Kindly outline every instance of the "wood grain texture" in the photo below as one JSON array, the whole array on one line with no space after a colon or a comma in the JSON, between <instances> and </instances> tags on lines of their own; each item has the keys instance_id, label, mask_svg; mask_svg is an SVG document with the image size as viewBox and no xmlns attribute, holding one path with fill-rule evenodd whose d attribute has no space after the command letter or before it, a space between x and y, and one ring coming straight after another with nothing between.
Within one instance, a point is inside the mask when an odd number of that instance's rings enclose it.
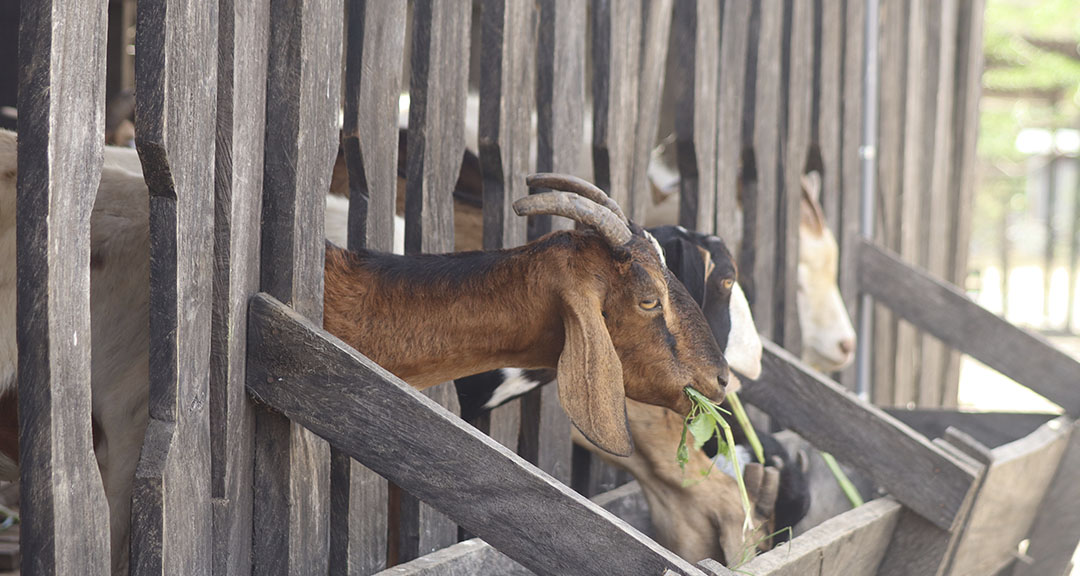
<instances>
[{"instance_id":1,"label":"wood grain texture","mask_svg":"<svg viewBox=\"0 0 1080 576\"><path fill-rule=\"evenodd\" d=\"M585 96L585 26L587 15L585 4L574 0L538 0L539 16L537 58L537 171L566 173L593 180L584 161L583 147ZM528 220L528 240L536 239L553 229L573 229L573 222L566 218L547 216L530 216Z\"/></svg>"},{"instance_id":2,"label":"wood grain texture","mask_svg":"<svg viewBox=\"0 0 1080 576\"><path fill-rule=\"evenodd\" d=\"M951 565L951 573L960 576L989 573L1013 557L1020 541L1026 538L1042 500L1048 489L1068 444L1071 422L1064 416L1045 424L1033 433L1020 439L992 450L992 459L976 498L968 521L964 528Z\"/></svg>"},{"instance_id":3,"label":"wood grain texture","mask_svg":"<svg viewBox=\"0 0 1080 576\"><path fill-rule=\"evenodd\" d=\"M776 229L778 251L776 261L778 268L776 282L784 288L777 294L775 339L796 355L801 354L802 342L796 305L797 275L799 256L799 226L801 210L801 177L808 164L813 136L815 61L814 28L815 2L804 2L791 3L791 26L788 48L789 69L787 83L786 139L783 143L783 167L782 182L779 188L778 210L779 222Z\"/></svg>"},{"instance_id":4,"label":"wood grain texture","mask_svg":"<svg viewBox=\"0 0 1080 576\"><path fill-rule=\"evenodd\" d=\"M374 576L533 576L532 572L501 553L479 538L473 538L442 549L376 574Z\"/></svg>"},{"instance_id":5,"label":"wood grain texture","mask_svg":"<svg viewBox=\"0 0 1080 576\"><path fill-rule=\"evenodd\" d=\"M954 284L963 285L968 272L968 254L972 218L977 159L976 147L979 121L979 104L981 93L981 77L983 69L983 28L985 0L973 0L960 3L957 21L957 49L953 114L953 134L962 136L954 137L954 156L956 164L951 180L951 190L959 192L951 195L950 213L954 219L950 239L949 278ZM944 396L947 400L954 397L959 383L960 353L953 352L950 356L945 378L946 387Z\"/></svg>"},{"instance_id":6,"label":"wood grain texture","mask_svg":"<svg viewBox=\"0 0 1080 576\"><path fill-rule=\"evenodd\" d=\"M608 193L627 212L626 208L632 206L631 189L633 181L633 155L637 118L642 26L642 0L599 0L590 4L592 27L593 94L593 144L594 182Z\"/></svg>"},{"instance_id":7,"label":"wood grain texture","mask_svg":"<svg viewBox=\"0 0 1080 576\"><path fill-rule=\"evenodd\" d=\"M350 221L349 227L350 249L365 247L386 252L392 251L393 228L398 176L398 119L400 86L402 79L402 61L405 47L406 5L397 2L383 3L366 0L350 0L348 6L346 63L344 79L345 99L342 144L349 173Z\"/></svg>"},{"instance_id":8,"label":"wood grain texture","mask_svg":"<svg viewBox=\"0 0 1080 576\"><path fill-rule=\"evenodd\" d=\"M975 358L1060 405L1069 414L1075 417L1080 413L1080 389L1075 384L1075 375L1080 368L1076 360L1054 347L1039 336L1012 325L973 303L959 289L924 272L906 265L893 255L869 243L864 243L861 250L860 265L860 282L863 290L868 292L879 302L890 307L896 314L935 336L947 344Z\"/></svg>"},{"instance_id":9,"label":"wood grain texture","mask_svg":"<svg viewBox=\"0 0 1080 576\"><path fill-rule=\"evenodd\" d=\"M776 281L778 245L777 230L779 205L780 173L782 163L779 120L781 116L781 83L782 37L785 6L783 0L764 0L754 4L753 13L759 20L757 34L751 34L751 41L756 38L755 67L747 72L755 85L753 96L744 101L745 113L751 114L755 183L752 189L743 188L745 219L755 219L753 240L744 237L744 246L751 240L754 253L752 260L740 262L740 275L750 273L750 282L739 281L743 286L752 288L748 295L755 320L763 336L773 337L777 323L776 304L782 293ZM745 201L752 195L749 210Z\"/></svg>"},{"instance_id":10,"label":"wood grain texture","mask_svg":"<svg viewBox=\"0 0 1080 576\"><path fill-rule=\"evenodd\" d=\"M930 522L908 508L904 508L901 514L878 570L878 576L908 576L912 574L941 576L944 572L944 564L956 539L952 534Z\"/></svg>"},{"instance_id":11,"label":"wood grain texture","mask_svg":"<svg viewBox=\"0 0 1080 576\"><path fill-rule=\"evenodd\" d=\"M407 169L405 249L407 253L430 252L440 253L453 251L454 246L453 213L453 193L465 144L465 106L469 66L460 55L469 53L471 10L469 3L422 0L413 5L410 91L409 138ZM402 495L399 560L408 560L457 542L457 530L455 524L409 495ZM458 411L456 394L450 382L425 390L425 394L453 412Z\"/></svg>"},{"instance_id":12,"label":"wood grain texture","mask_svg":"<svg viewBox=\"0 0 1080 576\"><path fill-rule=\"evenodd\" d=\"M339 448L403 488L435 506L515 560L539 574L575 575L605 572L650 575L671 569L680 574L700 574L696 569L671 554L468 425L281 303L263 294L251 300L249 333L252 337L249 391L254 397L334 443ZM365 440L371 436L384 439L376 444Z\"/></svg>"},{"instance_id":13,"label":"wood grain texture","mask_svg":"<svg viewBox=\"0 0 1080 576\"><path fill-rule=\"evenodd\" d=\"M839 243L842 237L843 200L844 128L843 106L846 95L844 51L846 40L845 2L821 2L821 10L815 10L814 42L815 46L815 108L813 114L815 122L812 134L812 141L820 157L823 168L821 202L829 228L833 231ZM857 155L848 160L857 163ZM856 80L861 79L861 74L857 74Z\"/></svg>"},{"instance_id":14,"label":"wood grain texture","mask_svg":"<svg viewBox=\"0 0 1080 576\"><path fill-rule=\"evenodd\" d=\"M928 438L943 438L949 427L954 428L970 436L983 445L992 449L1027 436L1049 421L1055 418L1055 414L1043 413L970 412L940 409L918 409L914 410L886 408L885 411L913 428Z\"/></svg>"},{"instance_id":15,"label":"wood grain texture","mask_svg":"<svg viewBox=\"0 0 1080 576\"><path fill-rule=\"evenodd\" d=\"M103 151L105 71L106 6L101 2L65 1L24 3L18 25L18 99L20 103L16 205L16 281L15 335L18 349L19 435L21 494L21 573L32 576L77 573L101 575L110 574L109 531L99 526L109 513L93 451L91 428L89 265L90 213L100 178ZM67 21L80 22L81 26L60 26Z\"/></svg>"},{"instance_id":16,"label":"wood grain texture","mask_svg":"<svg viewBox=\"0 0 1080 576\"><path fill-rule=\"evenodd\" d=\"M933 51L926 60L936 73L931 90L928 85L927 100L932 100L934 115L926 133L933 151L927 163L930 177L923 194L923 229L921 243L926 256L922 263L927 270L940 277L948 277L948 257L954 246L939 239L949 239L950 228L953 224L950 212L950 176L954 165L952 123L955 57L957 1L931 2L928 23L932 32L937 31L931 38ZM956 406L955 393L946 394L947 349L935 338L924 333L921 346L922 351L919 402L923 406ZM952 396L951 402L946 396Z\"/></svg>"},{"instance_id":17,"label":"wood grain texture","mask_svg":"<svg viewBox=\"0 0 1080 576\"><path fill-rule=\"evenodd\" d=\"M175 2L144 6L137 14L136 48L138 63L136 89L140 96L136 104L137 147L150 197L150 344L149 421L133 485L131 529L131 569L134 574L211 574L212 531L209 385L214 222L214 176L208 167L214 165L214 148L205 144L214 140L218 50L218 24L216 11L189 11Z\"/></svg>"},{"instance_id":18,"label":"wood grain texture","mask_svg":"<svg viewBox=\"0 0 1080 576\"><path fill-rule=\"evenodd\" d=\"M918 265L923 221L921 203L923 192L929 185L927 163L929 152L925 148L926 116L931 113L925 104L927 53L927 21L929 8L927 0L907 0L906 81L902 96L906 105L901 137L903 141L898 207L896 252L908 263ZM914 327L901 320L896 329L893 405L919 405L919 383L917 379L920 356L919 338Z\"/></svg>"},{"instance_id":19,"label":"wood grain texture","mask_svg":"<svg viewBox=\"0 0 1080 576\"><path fill-rule=\"evenodd\" d=\"M903 508L900 504L889 498L881 498L828 520L794 539L788 544L782 544L770 551L755 558L740 569L757 576L826 576L836 574L848 576L871 576L875 575Z\"/></svg>"},{"instance_id":20,"label":"wood grain texture","mask_svg":"<svg viewBox=\"0 0 1080 576\"><path fill-rule=\"evenodd\" d=\"M1080 501L1080 482L1075 481L1080 475L1080 424L1073 423L1068 445L1061 459L1055 476L1043 499L1029 533L1030 544L1026 554L1032 559L1031 563L1018 562L1012 574L1016 576L1055 575L1068 574L1068 566L1080 540L1080 509L1075 504Z\"/></svg>"},{"instance_id":21,"label":"wood grain texture","mask_svg":"<svg viewBox=\"0 0 1080 576\"><path fill-rule=\"evenodd\" d=\"M640 63L637 69L637 87L638 91L634 139L630 160L631 164L631 187L630 194L631 204L623 208L630 219L639 223L644 222L647 209L653 205L653 197L647 171L656 142L660 118L661 100L664 90L667 57L672 21L672 10L673 0L648 0L642 4Z\"/></svg>"},{"instance_id":22,"label":"wood grain texture","mask_svg":"<svg viewBox=\"0 0 1080 576\"><path fill-rule=\"evenodd\" d=\"M289 304L311 321L322 322L324 241L323 230L324 199L338 143L337 119L339 111L343 6L339 0L272 0L270 4L270 32L267 92L262 243L261 248L261 288ZM326 573L329 548L330 461L328 444L279 415L262 409L256 411L255 490L261 500L254 513L254 572L261 574ZM249 341L248 354L250 386L252 349Z\"/></svg>"},{"instance_id":23,"label":"wood grain texture","mask_svg":"<svg viewBox=\"0 0 1080 576\"><path fill-rule=\"evenodd\" d=\"M875 204L874 241L894 251L899 249L900 196L902 188L904 139L903 133L906 98L906 64L907 0L884 0L880 3L879 64L878 140L876 144L877 171L876 182L878 190ZM889 310L882 306L875 306L873 321L873 377L871 398L879 405L896 405L895 369L896 361L895 349L897 322Z\"/></svg>"},{"instance_id":24,"label":"wood grain texture","mask_svg":"<svg viewBox=\"0 0 1080 576\"><path fill-rule=\"evenodd\" d=\"M754 383L744 383L742 398L766 411L782 425L791 428L819 448L835 455L837 459L864 471L898 500L942 528L951 529L970 496L978 468L948 455L918 433L873 405L860 400L844 388L807 368L790 354L771 342L765 340L762 376ZM822 413L832 415L827 419L820 418Z\"/></svg>"},{"instance_id":25,"label":"wood grain texture","mask_svg":"<svg viewBox=\"0 0 1080 576\"><path fill-rule=\"evenodd\" d=\"M857 267L859 251L855 248L861 240L860 222L862 206L861 190L862 186L862 148L863 112L862 91L865 44L864 35L865 2L847 1L844 14L843 41L842 138L843 142L839 165L833 169L841 172L839 182L842 193L840 226L834 230L841 249L839 267L838 284L850 318L858 319L859 295ZM856 369L853 365L841 373L840 382L848 389L855 390ZM860 345L871 345L865 341Z\"/></svg>"},{"instance_id":26,"label":"wood grain texture","mask_svg":"<svg viewBox=\"0 0 1080 576\"><path fill-rule=\"evenodd\" d=\"M674 123L680 180L679 225L709 234L717 230L717 176L718 116L721 111L718 92L720 68L720 6L717 2L691 0L676 2L672 17L670 78L671 90L674 102ZM731 228L726 225L725 218L725 239L731 238ZM731 212L724 215L733 221L738 214Z\"/></svg>"},{"instance_id":27,"label":"wood grain texture","mask_svg":"<svg viewBox=\"0 0 1080 576\"><path fill-rule=\"evenodd\" d=\"M748 2L726 2L723 6L718 86L719 101L717 149L716 188L716 216L714 233L724 239L729 247L738 246L743 240L743 230L739 227L743 222L739 200L741 161L746 136L743 132L743 116L745 87L753 79L747 75L752 5ZM700 98L704 105L708 92L704 92ZM707 9L712 4L705 3Z\"/></svg>"},{"instance_id":28,"label":"wood grain texture","mask_svg":"<svg viewBox=\"0 0 1080 576\"><path fill-rule=\"evenodd\" d=\"M350 249L368 248L388 252L393 249L394 223L398 176L398 102L402 77L402 61L405 47L406 5L402 3L375 3L364 0L352 0L347 5L345 70L344 75L344 123L341 142L349 175L350 191L348 241ZM331 448L330 574L371 574L387 566L387 505L388 489L385 479Z\"/></svg>"},{"instance_id":29,"label":"wood grain texture","mask_svg":"<svg viewBox=\"0 0 1080 576\"><path fill-rule=\"evenodd\" d=\"M245 391L246 333L247 300L259 287L259 251L269 14L268 5L220 0L219 9L217 115L214 184L215 189L213 294L210 361L211 487L213 514L213 573L232 576L250 573L253 519L254 413Z\"/></svg>"}]
</instances>

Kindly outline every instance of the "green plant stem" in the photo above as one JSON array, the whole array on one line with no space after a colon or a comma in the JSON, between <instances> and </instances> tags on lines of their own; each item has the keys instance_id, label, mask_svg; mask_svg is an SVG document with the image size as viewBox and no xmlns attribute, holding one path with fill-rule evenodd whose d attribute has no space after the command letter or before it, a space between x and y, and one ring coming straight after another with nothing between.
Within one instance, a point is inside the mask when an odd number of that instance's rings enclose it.
<instances>
[{"instance_id":1,"label":"green plant stem","mask_svg":"<svg viewBox=\"0 0 1080 576\"><path fill-rule=\"evenodd\" d=\"M752 425L738 396L735 392L728 392L727 398L731 405L733 413L744 432L749 443L758 462L764 465L765 459L761 443Z\"/></svg>"},{"instance_id":2,"label":"green plant stem","mask_svg":"<svg viewBox=\"0 0 1080 576\"><path fill-rule=\"evenodd\" d=\"M750 501L734 447L735 443L730 426L720 413L723 409L695 389L688 387L684 389L689 398L702 410L709 414L724 433L724 440L727 444L728 461L732 464L735 478L739 490L744 513L743 531L753 531L752 514Z\"/></svg>"},{"instance_id":3,"label":"green plant stem","mask_svg":"<svg viewBox=\"0 0 1080 576\"><path fill-rule=\"evenodd\" d=\"M841 468L833 456L829 453L823 451L819 452L836 479L841 488L855 509L864 504L864 501L853 484Z\"/></svg>"}]
</instances>

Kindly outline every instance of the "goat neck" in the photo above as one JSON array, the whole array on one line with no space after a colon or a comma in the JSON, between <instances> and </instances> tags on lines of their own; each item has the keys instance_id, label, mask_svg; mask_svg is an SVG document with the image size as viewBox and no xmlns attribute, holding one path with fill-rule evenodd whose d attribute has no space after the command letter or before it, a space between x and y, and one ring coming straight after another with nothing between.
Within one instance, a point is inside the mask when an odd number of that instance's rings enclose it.
<instances>
[{"instance_id":1,"label":"goat neck","mask_svg":"<svg viewBox=\"0 0 1080 576\"><path fill-rule=\"evenodd\" d=\"M614 264L610 246L593 232L560 232L521 247L506 250L464 252L449 254L398 256L370 251L350 252L327 244L325 275L325 328L411 385L421 389L456 378L506 366L529 368L556 367L565 338L559 294L570 286L612 277Z\"/></svg>"}]
</instances>

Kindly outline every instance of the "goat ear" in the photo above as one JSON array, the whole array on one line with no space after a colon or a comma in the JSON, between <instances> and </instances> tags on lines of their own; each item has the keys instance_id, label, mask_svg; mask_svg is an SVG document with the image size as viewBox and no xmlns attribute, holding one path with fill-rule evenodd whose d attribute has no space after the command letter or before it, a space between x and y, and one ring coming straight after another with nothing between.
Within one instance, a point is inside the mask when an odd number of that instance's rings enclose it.
<instances>
[{"instance_id":1,"label":"goat ear","mask_svg":"<svg viewBox=\"0 0 1080 576\"><path fill-rule=\"evenodd\" d=\"M624 386L622 376L622 366L603 320L599 297L580 294L570 294L564 298L563 318L565 335L564 345L557 367L559 400L570 419L585 437L602 450L618 456L629 456L633 451L633 444L628 429Z\"/></svg>"},{"instance_id":2,"label":"goat ear","mask_svg":"<svg viewBox=\"0 0 1080 576\"><path fill-rule=\"evenodd\" d=\"M710 271L711 257L707 252L684 238L673 237L662 245L668 267L682 283L698 305L703 307L705 302L706 282Z\"/></svg>"},{"instance_id":3,"label":"goat ear","mask_svg":"<svg viewBox=\"0 0 1080 576\"><path fill-rule=\"evenodd\" d=\"M818 234L822 233L825 227L825 218L819 201L821 188L821 176L819 172L816 171L801 175L801 208L800 219L801 225Z\"/></svg>"}]
</instances>

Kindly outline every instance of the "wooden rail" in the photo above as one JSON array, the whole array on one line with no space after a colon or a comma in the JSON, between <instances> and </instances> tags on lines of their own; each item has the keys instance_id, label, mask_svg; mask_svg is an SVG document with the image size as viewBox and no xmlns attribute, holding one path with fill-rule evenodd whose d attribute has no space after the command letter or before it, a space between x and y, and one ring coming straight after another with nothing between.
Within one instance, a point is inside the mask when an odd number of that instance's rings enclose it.
<instances>
[{"instance_id":1,"label":"wooden rail","mask_svg":"<svg viewBox=\"0 0 1080 576\"><path fill-rule=\"evenodd\" d=\"M257 400L333 443L336 447L433 506L529 569L541 574L569 576L604 573L651 576L669 569L678 574L699 575L699 571L468 425L295 312L267 295L253 297L249 311L249 392Z\"/></svg>"},{"instance_id":2,"label":"wooden rail","mask_svg":"<svg viewBox=\"0 0 1080 576\"><path fill-rule=\"evenodd\" d=\"M948 345L975 358L1060 405L1072 416L1080 416L1080 386L1078 382L1080 363L1049 344L1041 337L1013 325L975 304L954 286L906 264L887 251L865 241L860 247L860 283L863 290L898 316L933 335Z\"/></svg>"}]
</instances>

